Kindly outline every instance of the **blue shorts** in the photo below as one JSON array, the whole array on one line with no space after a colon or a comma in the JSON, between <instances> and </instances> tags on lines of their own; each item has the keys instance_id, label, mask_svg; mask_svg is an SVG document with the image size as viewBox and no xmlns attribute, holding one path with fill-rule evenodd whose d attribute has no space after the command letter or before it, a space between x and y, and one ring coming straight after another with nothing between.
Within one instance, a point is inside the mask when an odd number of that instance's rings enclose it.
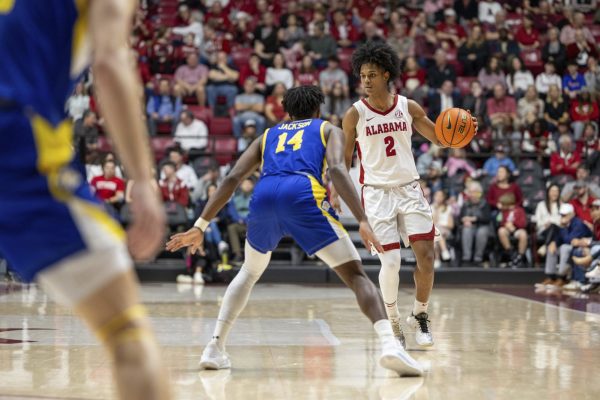
<instances>
[{"instance_id":1,"label":"blue shorts","mask_svg":"<svg viewBox=\"0 0 600 400\"><path fill-rule=\"evenodd\" d=\"M71 122L65 121L55 127L38 115L29 116L17 107L9 109L0 107L0 135L3 145L0 149L0 180L2 184L0 191L0 252L8 261L14 271L25 281L30 281L41 271L49 267L62 266L71 262L84 263L95 268L113 262L110 255L120 251L120 260L124 260L123 252L125 235L119 224L106 214L102 205L92 192L78 163L73 161L72 130ZM89 254L94 254L94 262L90 263ZM98 260L98 254L104 254L104 260Z\"/></svg>"},{"instance_id":2,"label":"blue shorts","mask_svg":"<svg viewBox=\"0 0 600 400\"><path fill-rule=\"evenodd\" d=\"M314 177L300 174L262 177L256 185L250 205L247 230L247 240L253 248L263 253L274 250L283 236L291 236L307 254L312 255L330 244L347 235L335 212L328 202L325 188Z\"/></svg>"}]
</instances>

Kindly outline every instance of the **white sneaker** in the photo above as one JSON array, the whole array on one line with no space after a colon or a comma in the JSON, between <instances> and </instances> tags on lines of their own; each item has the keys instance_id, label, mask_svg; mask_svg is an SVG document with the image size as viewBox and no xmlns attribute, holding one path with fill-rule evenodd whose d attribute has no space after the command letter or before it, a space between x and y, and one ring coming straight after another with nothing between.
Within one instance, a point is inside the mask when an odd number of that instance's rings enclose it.
<instances>
[{"instance_id":1,"label":"white sneaker","mask_svg":"<svg viewBox=\"0 0 600 400\"><path fill-rule=\"evenodd\" d=\"M439 269L442 265L442 264L441 260L437 259L435 259L434 262L434 269Z\"/></svg>"},{"instance_id":2,"label":"white sneaker","mask_svg":"<svg viewBox=\"0 0 600 400\"><path fill-rule=\"evenodd\" d=\"M423 367L407 353L405 349L401 347L397 341L396 345L387 347L383 349L379 362L382 367L396 372L401 376L423 376Z\"/></svg>"},{"instance_id":3,"label":"white sneaker","mask_svg":"<svg viewBox=\"0 0 600 400\"><path fill-rule=\"evenodd\" d=\"M203 369L216 370L223 369L227 369L231 368L231 363L228 356L226 352L220 350L215 340L211 340L205 348L201 357L200 366Z\"/></svg>"},{"instance_id":4,"label":"white sneaker","mask_svg":"<svg viewBox=\"0 0 600 400\"><path fill-rule=\"evenodd\" d=\"M428 319L428 314L423 312L417 315L412 314L408 317L406 321L410 326L416 330L415 338L418 345L422 347L429 347L433 346L434 342L432 336L430 328L430 322Z\"/></svg>"},{"instance_id":5,"label":"white sneaker","mask_svg":"<svg viewBox=\"0 0 600 400\"><path fill-rule=\"evenodd\" d=\"M192 277L188 275L182 274L181 274L177 276L176 281L178 283L183 283L192 284L194 281Z\"/></svg>"},{"instance_id":6,"label":"white sneaker","mask_svg":"<svg viewBox=\"0 0 600 400\"><path fill-rule=\"evenodd\" d=\"M585 274L586 277L592 279L596 278L600 278L600 266L596 266L593 270L590 271Z\"/></svg>"},{"instance_id":7,"label":"white sneaker","mask_svg":"<svg viewBox=\"0 0 600 400\"><path fill-rule=\"evenodd\" d=\"M583 285L580 282L573 280L572 281L562 287L562 290L565 291L580 291Z\"/></svg>"},{"instance_id":8,"label":"white sneaker","mask_svg":"<svg viewBox=\"0 0 600 400\"><path fill-rule=\"evenodd\" d=\"M198 271L199 272L195 272L193 276L193 283L202 285L205 283L203 277L202 278L202 273Z\"/></svg>"},{"instance_id":9,"label":"white sneaker","mask_svg":"<svg viewBox=\"0 0 600 400\"><path fill-rule=\"evenodd\" d=\"M389 318L394 334L394 335L398 340L404 349L406 349L406 340L398 318Z\"/></svg>"}]
</instances>

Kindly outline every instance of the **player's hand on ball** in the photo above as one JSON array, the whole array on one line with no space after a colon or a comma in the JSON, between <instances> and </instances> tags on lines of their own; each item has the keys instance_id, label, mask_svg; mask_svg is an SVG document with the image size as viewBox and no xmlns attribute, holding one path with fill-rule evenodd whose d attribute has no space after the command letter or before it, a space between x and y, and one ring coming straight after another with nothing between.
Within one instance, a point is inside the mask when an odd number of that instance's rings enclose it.
<instances>
[{"instance_id":1,"label":"player's hand on ball","mask_svg":"<svg viewBox=\"0 0 600 400\"><path fill-rule=\"evenodd\" d=\"M195 254L197 251L199 255L204 255L204 250L202 246L204 239L204 233L200 230L196 228L192 228L188 230L188 231L171 236L170 241L166 244L166 248L168 251L175 252L185 247L189 247L190 254Z\"/></svg>"},{"instance_id":2,"label":"player's hand on ball","mask_svg":"<svg viewBox=\"0 0 600 400\"><path fill-rule=\"evenodd\" d=\"M139 261L153 259L159 250L163 242L166 226L166 218L163 206L152 184L148 181L136 181L131 190L131 209L133 222L128 230L128 247L134 259Z\"/></svg>"},{"instance_id":3,"label":"player's hand on ball","mask_svg":"<svg viewBox=\"0 0 600 400\"><path fill-rule=\"evenodd\" d=\"M366 220L359 223L359 233L363 242L364 246L370 251L373 246L378 253L384 253L383 247L380 243L368 222Z\"/></svg>"},{"instance_id":4,"label":"player's hand on ball","mask_svg":"<svg viewBox=\"0 0 600 400\"><path fill-rule=\"evenodd\" d=\"M477 117L473 116L472 115L470 110L467 110L468 114L470 115L475 129L475 134L473 135L477 135L478 131L478 121Z\"/></svg>"}]
</instances>

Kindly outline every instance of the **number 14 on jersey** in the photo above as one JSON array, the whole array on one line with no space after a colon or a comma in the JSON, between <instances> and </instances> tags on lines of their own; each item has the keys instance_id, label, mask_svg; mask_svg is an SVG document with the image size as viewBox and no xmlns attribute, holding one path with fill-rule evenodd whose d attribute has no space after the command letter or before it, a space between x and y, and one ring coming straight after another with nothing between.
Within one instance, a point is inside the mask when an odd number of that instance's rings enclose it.
<instances>
[{"instance_id":1,"label":"number 14 on jersey","mask_svg":"<svg viewBox=\"0 0 600 400\"><path fill-rule=\"evenodd\" d=\"M279 153L286 150L285 145L293 146L291 150L295 151L299 150L302 146L304 130L300 130L286 143L287 138L289 134L287 132L280 134L278 138L278 144L276 148L275 153Z\"/></svg>"}]
</instances>

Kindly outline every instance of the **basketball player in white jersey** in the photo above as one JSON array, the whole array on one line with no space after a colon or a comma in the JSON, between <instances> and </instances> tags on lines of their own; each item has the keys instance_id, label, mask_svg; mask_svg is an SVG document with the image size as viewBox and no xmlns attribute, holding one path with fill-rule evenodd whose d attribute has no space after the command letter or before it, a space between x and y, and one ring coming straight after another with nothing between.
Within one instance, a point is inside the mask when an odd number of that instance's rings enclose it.
<instances>
[{"instance_id":1,"label":"basketball player in white jersey","mask_svg":"<svg viewBox=\"0 0 600 400\"><path fill-rule=\"evenodd\" d=\"M416 330L416 343L424 348L434 345L428 317L428 304L434 280L434 239L436 235L430 205L425 198L418 182L419 178L411 148L412 126L422 135L434 144L444 147L436 138L435 125L426 115L422 107L414 101L391 93L390 86L398 75L400 61L392 48L382 42L367 42L355 51L352 58L353 72L359 76L367 97L356 102L346 113L343 120L343 128L346 138L346 164L350 168L356 143L360 165L359 181L362 186L363 205L370 224L384 248L385 253L378 253L382 266L378 277L388 317L399 340L405 345L397 304L400 264L401 266L400 239L406 246L411 245L417 260L414 276L416 295L411 315L407 319L407 323ZM340 204L334 199L334 205Z\"/></svg>"}]
</instances>

